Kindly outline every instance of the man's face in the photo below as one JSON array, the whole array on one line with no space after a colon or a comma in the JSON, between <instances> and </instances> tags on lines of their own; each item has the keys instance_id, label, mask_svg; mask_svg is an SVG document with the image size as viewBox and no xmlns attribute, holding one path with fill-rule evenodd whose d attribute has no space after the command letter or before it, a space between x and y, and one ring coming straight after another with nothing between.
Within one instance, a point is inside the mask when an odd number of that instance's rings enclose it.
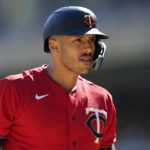
<instances>
[{"instance_id":1,"label":"man's face","mask_svg":"<svg viewBox=\"0 0 150 150\"><path fill-rule=\"evenodd\" d=\"M95 51L95 44L96 36L94 35L83 35L81 36L55 36L53 37L56 43L55 43L57 46L57 61L59 61L62 67L76 74L84 74L88 73L90 66L93 60L93 56Z\"/></svg>"}]
</instances>

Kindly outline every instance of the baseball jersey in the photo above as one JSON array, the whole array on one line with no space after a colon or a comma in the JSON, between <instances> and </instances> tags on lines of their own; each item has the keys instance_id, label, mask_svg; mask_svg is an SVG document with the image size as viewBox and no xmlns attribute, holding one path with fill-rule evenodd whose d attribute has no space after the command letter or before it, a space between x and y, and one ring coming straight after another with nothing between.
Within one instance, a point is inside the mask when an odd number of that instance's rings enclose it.
<instances>
[{"instance_id":1,"label":"baseball jersey","mask_svg":"<svg viewBox=\"0 0 150 150\"><path fill-rule=\"evenodd\" d=\"M116 131L116 113L112 98L109 92L103 88L92 83L86 80L79 76L75 87L70 93L65 90L49 77L42 67L38 67L30 70L24 71L20 74L8 76L0 81L0 137L6 138L6 140L3 144L3 150L73 150L98 150L103 145L112 145L116 140L115 129Z\"/></svg>"}]
</instances>

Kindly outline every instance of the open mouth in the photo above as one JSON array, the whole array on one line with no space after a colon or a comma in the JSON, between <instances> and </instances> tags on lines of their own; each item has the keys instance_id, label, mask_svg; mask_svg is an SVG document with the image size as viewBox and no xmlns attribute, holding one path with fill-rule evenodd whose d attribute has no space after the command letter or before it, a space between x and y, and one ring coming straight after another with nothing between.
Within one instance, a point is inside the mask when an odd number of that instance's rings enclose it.
<instances>
[{"instance_id":1,"label":"open mouth","mask_svg":"<svg viewBox=\"0 0 150 150\"><path fill-rule=\"evenodd\" d=\"M89 57L82 57L81 56L80 61L86 64L91 64L92 60L92 58L88 56Z\"/></svg>"}]
</instances>

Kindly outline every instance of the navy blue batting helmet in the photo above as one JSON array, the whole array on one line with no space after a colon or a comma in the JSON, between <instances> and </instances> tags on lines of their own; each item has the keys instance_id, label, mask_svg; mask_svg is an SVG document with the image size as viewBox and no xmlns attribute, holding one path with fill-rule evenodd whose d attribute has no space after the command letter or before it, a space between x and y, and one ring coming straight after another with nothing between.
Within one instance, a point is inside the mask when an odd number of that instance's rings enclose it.
<instances>
[{"instance_id":1,"label":"navy blue batting helmet","mask_svg":"<svg viewBox=\"0 0 150 150\"><path fill-rule=\"evenodd\" d=\"M86 8L78 6L69 6L67 7L63 7L53 12L48 18L44 26L44 51L48 53L50 52L49 50L48 41L48 37L55 35L69 35L67 36L76 35L84 35L89 34L96 35L96 47L95 54L93 60L96 67L98 65L96 60L97 60L101 52L102 55L100 56L104 57L104 55L106 47L104 43L99 42L100 39L105 39L109 38L106 34L102 33L98 28L98 25L96 15L90 10Z\"/></svg>"}]
</instances>

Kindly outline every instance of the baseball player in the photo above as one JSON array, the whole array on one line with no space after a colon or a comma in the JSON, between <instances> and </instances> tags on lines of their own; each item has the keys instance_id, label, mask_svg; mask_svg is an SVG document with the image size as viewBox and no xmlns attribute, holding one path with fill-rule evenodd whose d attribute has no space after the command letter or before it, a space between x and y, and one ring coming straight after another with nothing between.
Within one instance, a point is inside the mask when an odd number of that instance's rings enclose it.
<instances>
[{"instance_id":1,"label":"baseball player","mask_svg":"<svg viewBox=\"0 0 150 150\"><path fill-rule=\"evenodd\" d=\"M82 78L80 75L88 73L90 66L97 71L99 68L102 62L106 48L105 44L100 41L102 39L106 39L109 37L100 31L97 26L97 20L95 14L87 8L74 6L70 6L61 8L53 12L48 18L44 27L44 51L51 54L50 64L45 64L40 67L25 71L19 74L6 77L0 81L0 137L3 150L114 150L114 144L116 140L115 129L116 131L116 113L112 98L109 92L105 89L93 83Z\"/></svg>"}]
</instances>

